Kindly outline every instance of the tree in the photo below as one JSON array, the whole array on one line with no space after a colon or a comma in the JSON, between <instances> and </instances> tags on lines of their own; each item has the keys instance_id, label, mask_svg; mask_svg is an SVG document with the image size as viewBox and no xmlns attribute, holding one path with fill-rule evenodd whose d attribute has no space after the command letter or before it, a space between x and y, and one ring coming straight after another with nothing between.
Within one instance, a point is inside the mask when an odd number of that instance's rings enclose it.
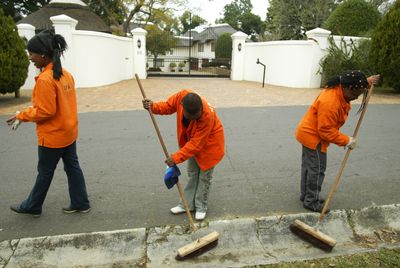
<instances>
[{"instance_id":1,"label":"tree","mask_svg":"<svg viewBox=\"0 0 400 268\"><path fill-rule=\"evenodd\" d=\"M253 7L250 0L235 0L230 4L228 4L224 6L224 13L223 18L218 20L217 22L222 23L227 23L231 26L236 29L240 28L238 24L240 16L241 16L247 13L251 13L251 11Z\"/></svg>"},{"instance_id":2,"label":"tree","mask_svg":"<svg viewBox=\"0 0 400 268\"><path fill-rule=\"evenodd\" d=\"M380 20L381 16L376 6L366 2L365 0L346 0L337 7L328 18L325 23L325 28L330 30L333 34L353 36L366 36L368 31L374 28Z\"/></svg>"},{"instance_id":3,"label":"tree","mask_svg":"<svg viewBox=\"0 0 400 268\"><path fill-rule=\"evenodd\" d=\"M30 1L24 0L2 0L0 4L0 7L3 9L6 16L11 16L14 20L16 22L23 18L23 16L25 16L36 11L42 7L50 2L50 0L28 0Z\"/></svg>"},{"instance_id":4,"label":"tree","mask_svg":"<svg viewBox=\"0 0 400 268\"><path fill-rule=\"evenodd\" d=\"M268 8L267 17L267 23L268 39L290 40L292 39L296 40L305 38L305 32L317 27L321 27L325 20L330 15L336 4L336 0L311 0L307 1L299 0L270 0L270 4Z\"/></svg>"},{"instance_id":5,"label":"tree","mask_svg":"<svg viewBox=\"0 0 400 268\"><path fill-rule=\"evenodd\" d=\"M15 97L19 98L19 89L24 83L27 77L29 62L27 54L25 50L25 42L20 37L18 33L17 28L11 16L5 16L3 10L0 9L0 71L0 93L3 94L15 92Z\"/></svg>"},{"instance_id":6,"label":"tree","mask_svg":"<svg viewBox=\"0 0 400 268\"><path fill-rule=\"evenodd\" d=\"M230 60L232 53L232 41L231 34L229 33L224 33L220 35L216 41L215 46L215 57L218 58L229 58Z\"/></svg>"},{"instance_id":7,"label":"tree","mask_svg":"<svg viewBox=\"0 0 400 268\"><path fill-rule=\"evenodd\" d=\"M160 14L171 12L171 6L176 6L183 7L187 4L187 0L117 0L119 1L111 0L84 0L96 13L110 22L111 26L121 26L125 34L130 32L131 28L131 23L133 20L145 25L153 19L156 13Z\"/></svg>"},{"instance_id":8,"label":"tree","mask_svg":"<svg viewBox=\"0 0 400 268\"><path fill-rule=\"evenodd\" d=\"M197 26L204 25L207 21L199 16L197 15L192 15L192 17L190 19L191 14L189 11L185 11L179 18L179 20L181 24L181 26L179 30L180 33L186 33L188 30L196 28Z\"/></svg>"},{"instance_id":9,"label":"tree","mask_svg":"<svg viewBox=\"0 0 400 268\"><path fill-rule=\"evenodd\" d=\"M256 39L255 34L259 35L263 35L265 30L265 24L261 19L260 17L254 14L250 13L245 13L239 17L239 21L242 23L240 30L249 35L251 35L251 39L256 42Z\"/></svg>"},{"instance_id":10,"label":"tree","mask_svg":"<svg viewBox=\"0 0 400 268\"><path fill-rule=\"evenodd\" d=\"M376 71L382 75L382 79L385 84L394 88L395 90L400 91L400 79L399 81L400 73L400 1L397 0L379 23L374 30L371 39L371 45L370 58L371 62L374 66Z\"/></svg>"},{"instance_id":11,"label":"tree","mask_svg":"<svg viewBox=\"0 0 400 268\"><path fill-rule=\"evenodd\" d=\"M165 31L161 29L156 25L149 25L144 28L148 31L148 32L146 40L146 45L147 51L149 51L154 57L154 66L156 66L157 59L159 55L165 55L167 51L168 51L175 47L176 43L176 42L172 34L172 33Z\"/></svg>"}]
</instances>

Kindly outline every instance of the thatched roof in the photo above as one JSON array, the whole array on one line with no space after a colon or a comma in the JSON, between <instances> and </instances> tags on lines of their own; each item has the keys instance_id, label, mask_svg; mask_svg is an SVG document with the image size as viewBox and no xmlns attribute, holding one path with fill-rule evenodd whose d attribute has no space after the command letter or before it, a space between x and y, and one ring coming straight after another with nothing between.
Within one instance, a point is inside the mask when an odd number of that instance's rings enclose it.
<instances>
[{"instance_id":1,"label":"thatched roof","mask_svg":"<svg viewBox=\"0 0 400 268\"><path fill-rule=\"evenodd\" d=\"M50 21L50 17L59 15L64 14L68 16L73 18L78 21L76 28L78 30L85 30L102 32L111 33L110 27L96 14L92 11L91 11L89 7L85 5L74 3L74 1L69 2L67 1L52 1L37 11L31 14L16 23L19 24L23 23L32 25L39 31L52 28L52 22Z\"/></svg>"}]
</instances>

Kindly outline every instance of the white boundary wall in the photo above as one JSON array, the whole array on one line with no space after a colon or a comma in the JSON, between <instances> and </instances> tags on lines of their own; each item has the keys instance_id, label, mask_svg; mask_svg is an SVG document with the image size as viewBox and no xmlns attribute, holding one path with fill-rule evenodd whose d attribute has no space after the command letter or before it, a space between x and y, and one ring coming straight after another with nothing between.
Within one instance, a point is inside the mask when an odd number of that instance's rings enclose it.
<instances>
[{"instance_id":1,"label":"white boundary wall","mask_svg":"<svg viewBox=\"0 0 400 268\"><path fill-rule=\"evenodd\" d=\"M147 75L146 70L146 42L145 37L147 33L145 30L138 28L133 30L131 38L117 36L100 32L75 30L77 21L65 15L51 17L56 33L62 35L66 40L69 47L62 58L62 65L73 74L75 81L77 87L93 87L106 85L133 78L136 72L141 79L145 79ZM22 89L32 89L34 85L34 77L40 72L31 63L29 69L28 77ZM18 28L20 36L25 36L28 40L33 37L35 28L31 25L21 24Z\"/></svg>"},{"instance_id":2,"label":"white boundary wall","mask_svg":"<svg viewBox=\"0 0 400 268\"><path fill-rule=\"evenodd\" d=\"M320 88L321 76L318 72L320 69L319 62L328 52L329 43L328 38L331 32L320 28L317 28L307 32L308 40L296 41L298 40L261 42L257 43L245 43L247 37L244 33L238 32L232 35L233 45L231 79L253 81L262 83L263 75L263 66L256 63L258 58L260 62L266 65L265 83L279 86L305 88ZM353 37L345 36L344 41L348 43L350 39L356 42L362 38L358 37ZM333 36L336 44L339 44L342 38L341 36Z\"/></svg>"}]
</instances>

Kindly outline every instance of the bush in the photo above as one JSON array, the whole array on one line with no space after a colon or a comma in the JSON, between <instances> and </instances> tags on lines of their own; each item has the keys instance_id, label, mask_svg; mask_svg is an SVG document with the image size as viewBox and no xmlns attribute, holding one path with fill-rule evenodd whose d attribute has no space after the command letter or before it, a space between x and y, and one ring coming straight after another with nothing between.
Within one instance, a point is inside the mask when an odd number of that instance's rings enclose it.
<instances>
[{"instance_id":1,"label":"bush","mask_svg":"<svg viewBox=\"0 0 400 268\"><path fill-rule=\"evenodd\" d=\"M0 7L0 80L0 94L15 93L15 97L19 98L19 90L26 80L28 73L29 60L25 48L25 42L19 36L16 25L11 17L5 16L3 11Z\"/></svg>"},{"instance_id":2,"label":"bush","mask_svg":"<svg viewBox=\"0 0 400 268\"><path fill-rule=\"evenodd\" d=\"M329 39L330 46L328 50L328 54L321 60L320 65L320 72L322 75L321 86L325 85L328 79L343 72L347 70L359 70L363 71L367 75L371 75L373 71L369 62L368 58L371 40L365 39L356 44L352 41L347 45L343 38L341 40L339 46L335 44L333 37L331 36Z\"/></svg>"},{"instance_id":3,"label":"bush","mask_svg":"<svg viewBox=\"0 0 400 268\"><path fill-rule=\"evenodd\" d=\"M338 5L328 18L324 24L324 28L328 29L334 34L340 35L355 36L366 36L368 32L375 27L380 20L381 16L376 6L364 0L347 0L342 3Z\"/></svg>"},{"instance_id":4,"label":"bush","mask_svg":"<svg viewBox=\"0 0 400 268\"><path fill-rule=\"evenodd\" d=\"M176 63L175 62L171 62L169 65L169 67L174 68L176 67Z\"/></svg>"},{"instance_id":5,"label":"bush","mask_svg":"<svg viewBox=\"0 0 400 268\"><path fill-rule=\"evenodd\" d=\"M215 46L215 57L218 58L231 58L232 52L232 41L231 34L229 33L222 33L224 34L220 35L216 41Z\"/></svg>"},{"instance_id":6,"label":"bush","mask_svg":"<svg viewBox=\"0 0 400 268\"><path fill-rule=\"evenodd\" d=\"M161 68L157 67L150 67L148 70L148 71L153 72L161 72Z\"/></svg>"},{"instance_id":7,"label":"bush","mask_svg":"<svg viewBox=\"0 0 400 268\"><path fill-rule=\"evenodd\" d=\"M381 74L384 85L392 87L397 91L400 91L400 14L400 1L396 1L377 26L372 35L370 59L377 73Z\"/></svg>"}]
</instances>

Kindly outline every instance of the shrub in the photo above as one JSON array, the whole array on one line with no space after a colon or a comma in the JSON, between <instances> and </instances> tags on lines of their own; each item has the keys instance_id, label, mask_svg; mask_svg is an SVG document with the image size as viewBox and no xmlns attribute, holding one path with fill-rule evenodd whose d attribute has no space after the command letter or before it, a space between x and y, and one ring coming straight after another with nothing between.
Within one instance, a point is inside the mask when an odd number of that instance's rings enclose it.
<instances>
[{"instance_id":1,"label":"shrub","mask_svg":"<svg viewBox=\"0 0 400 268\"><path fill-rule=\"evenodd\" d=\"M26 80L28 73L29 60L25 48L25 43L22 38L20 38L15 24L13 20L10 16L5 16L3 11L0 7L0 80L0 94L15 93L15 97L19 98L19 90Z\"/></svg>"},{"instance_id":2,"label":"shrub","mask_svg":"<svg viewBox=\"0 0 400 268\"><path fill-rule=\"evenodd\" d=\"M185 63L181 62L180 62L178 66L181 68L185 67Z\"/></svg>"},{"instance_id":3,"label":"shrub","mask_svg":"<svg viewBox=\"0 0 400 268\"><path fill-rule=\"evenodd\" d=\"M335 44L335 42L332 36L330 36L329 39L330 46L328 50L328 54L321 60L320 65L320 71L319 71L322 75L321 86L325 85L328 79L343 72L347 70L359 70L363 71L366 75L370 75L373 71L369 62L368 58L370 45L371 41L368 39L361 40L358 45L352 41L348 44L344 41L343 37L340 41L339 46Z\"/></svg>"},{"instance_id":4,"label":"shrub","mask_svg":"<svg viewBox=\"0 0 400 268\"><path fill-rule=\"evenodd\" d=\"M232 53L232 41L231 34L229 33L222 33L224 34L220 35L216 41L215 46L215 57L218 58L229 58L230 60Z\"/></svg>"},{"instance_id":5,"label":"shrub","mask_svg":"<svg viewBox=\"0 0 400 268\"><path fill-rule=\"evenodd\" d=\"M174 68L176 67L176 63L175 62L171 62L169 65L169 67Z\"/></svg>"},{"instance_id":6,"label":"shrub","mask_svg":"<svg viewBox=\"0 0 400 268\"><path fill-rule=\"evenodd\" d=\"M397 91L400 91L400 14L400 1L396 1L377 26L372 35L370 59L376 71L381 74L384 85L392 87Z\"/></svg>"},{"instance_id":7,"label":"shrub","mask_svg":"<svg viewBox=\"0 0 400 268\"><path fill-rule=\"evenodd\" d=\"M369 30L373 29L377 24L380 20L381 16L376 6L364 0L345 0L344 2L338 5L328 18L324 24L324 28L328 29L334 34L352 36L366 36Z\"/></svg>"}]
</instances>

